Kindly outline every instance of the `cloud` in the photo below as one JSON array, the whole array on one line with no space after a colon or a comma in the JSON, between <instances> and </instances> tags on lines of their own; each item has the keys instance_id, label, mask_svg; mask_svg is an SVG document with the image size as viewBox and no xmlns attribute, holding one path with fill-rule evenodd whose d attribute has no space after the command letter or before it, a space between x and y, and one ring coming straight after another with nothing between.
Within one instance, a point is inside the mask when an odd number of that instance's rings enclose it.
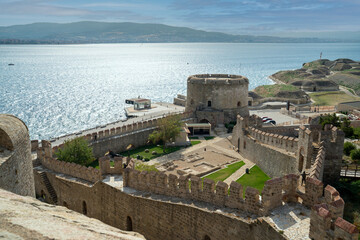
<instances>
[{"instance_id":1,"label":"cloud","mask_svg":"<svg viewBox=\"0 0 360 240\"><path fill-rule=\"evenodd\" d=\"M97 10L89 9L73 6L59 5L55 3L58 1L31 0L25 1L8 1L4 3L0 3L0 15L19 15L24 16L24 15L44 17L44 16L55 17L76 17L80 19L94 19L101 20L112 19L110 18L128 21L149 21L154 20L154 21L162 19L158 17L148 16L140 14L127 10Z\"/></svg>"}]
</instances>

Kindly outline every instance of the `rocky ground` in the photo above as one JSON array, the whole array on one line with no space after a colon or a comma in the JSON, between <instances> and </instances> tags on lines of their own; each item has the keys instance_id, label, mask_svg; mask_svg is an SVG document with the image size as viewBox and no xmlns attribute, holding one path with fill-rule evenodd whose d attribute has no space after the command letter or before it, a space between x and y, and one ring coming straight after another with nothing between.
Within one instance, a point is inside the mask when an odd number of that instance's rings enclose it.
<instances>
[{"instance_id":1,"label":"rocky ground","mask_svg":"<svg viewBox=\"0 0 360 240\"><path fill-rule=\"evenodd\" d=\"M129 232L123 231L105 224L98 220L86 216L68 209L64 207L47 204L40 201L34 198L20 196L10 192L0 189L0 239L98 239L120 239L133 240L144 239L142 235L134 232Z\"/></svg>"}]
</instances>

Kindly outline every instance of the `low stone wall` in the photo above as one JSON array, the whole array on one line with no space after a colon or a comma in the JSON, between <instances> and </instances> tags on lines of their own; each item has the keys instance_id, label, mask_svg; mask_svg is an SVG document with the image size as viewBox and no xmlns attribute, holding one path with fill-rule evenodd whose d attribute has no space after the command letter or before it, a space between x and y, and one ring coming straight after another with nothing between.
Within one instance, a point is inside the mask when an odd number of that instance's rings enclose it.
<instances>
[{"instance_id":1,"label":"low stone wall","mask_svg":"<svg viewBox=\"0 0 360 240\"><path fill-rule=\"evenodd\" d=\"M259 129L253 128L249 128L248 131L250 135L251 136L258 141L275 147L280 148L286 151L292 152L296 152L298 148L298 138L291 137L285 136L278 134L266 132Z\"/></svg>"},{"instance_id":2,"label":"low stone wall","mask_svg":"<svg viewBox=\"0 0 360 240\"><path fill-rule=\"evenodd\" d=\"M91 167L87 167L72 163L61 161L51 158L42 158L44 159L40 159L41 164L46 168L56 172L61 173L92 182L93 183L103 179L100 170Z\"/></svg>"}]
</instances>

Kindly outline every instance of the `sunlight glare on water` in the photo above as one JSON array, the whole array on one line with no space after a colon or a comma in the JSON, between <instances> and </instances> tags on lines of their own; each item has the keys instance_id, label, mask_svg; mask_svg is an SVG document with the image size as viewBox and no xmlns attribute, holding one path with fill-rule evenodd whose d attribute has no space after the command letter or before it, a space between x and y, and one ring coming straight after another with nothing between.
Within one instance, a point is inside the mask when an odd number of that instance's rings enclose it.
<instances>
[{"instance_id":1,"label":"sunlight glare on water","mask_svg":"<svg viewBox=\"0 0 360 240\"><path fill-rule=\"evenodd\" d=\"M14 114L23 120L29 127L31 139L46 139L116 121L125 117L124 113L125 99L139 96L152 99L153 102L162 101L172 102L177 93L186 94L186 78L192 74L213 73L239 74L248 77L250 82L249 90L264 84L273 84L268 76L280 70L300 68L302 63L318 59L321 51L324 58L332 59L343 58L351 58L357 61L360 54L360 44L246 44L208 43L142 44L97 44L75 45L0 45L0 113ZM16 65L8 66L9 62Z\"/></svg>"}]
</instances>

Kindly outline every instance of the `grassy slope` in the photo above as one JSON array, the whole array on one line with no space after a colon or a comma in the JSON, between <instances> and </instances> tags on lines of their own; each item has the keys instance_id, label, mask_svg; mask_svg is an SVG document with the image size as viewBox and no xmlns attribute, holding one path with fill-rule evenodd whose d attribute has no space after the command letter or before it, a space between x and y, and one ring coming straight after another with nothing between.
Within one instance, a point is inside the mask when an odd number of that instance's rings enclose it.
<instances>
[{"instance_id":1,"label":"grassy slope","mask_svg":"<svg viewBox=\"0 0 360 240\"><path fill-rule=\"evenodd\" d=\"M350 96L345 93L341 91L333 91L329 92L318 92L309 94L312 100L315 101L315 105L325 106L329 106L336 105L339 103L344 102L355 101L359 101L360 99L360 98Z\"/></svg>"},{"instance_id":2,"label":"grassy slope","mask_svg":"<svg viewBox=\"0 0 360 240\"><path fill-rule=\"evenodd\" d=\"M244 165L246 164L242 161L241 161L229 165L225 168L217 171L209 175L202 178L202 179L206 178L214 180L215 182L222 181L223 181L230 176Z\"/></svg>"},{"instance_id":3,"label":"grassy slope","mask_svg":"<svg viewBox=\"0 0 360 240\"><path fill-rule=\"evenodd\" d=\"M259 167L255 165L255 166L250 169L250 174L245 174L237 180L235 181L239 183L243 186L243 194L245 197L245 188L249 186L258 189L261 194L263 188L266 181L270 179Z\"/></svg>"},{"instance_id":4,"label":"grassy slope","mask_svg":"<svg viewBox=\"0 0 360 240\"><path fill-rule=\"evenodd\" d=\"M280 84L276 84L272 85L266 85L260 86L254 89L254 92L263 97L274 97L278 92L283 91L298 91L298 88L294 86L290 85Z\"/></svg>"}]
</instances>

